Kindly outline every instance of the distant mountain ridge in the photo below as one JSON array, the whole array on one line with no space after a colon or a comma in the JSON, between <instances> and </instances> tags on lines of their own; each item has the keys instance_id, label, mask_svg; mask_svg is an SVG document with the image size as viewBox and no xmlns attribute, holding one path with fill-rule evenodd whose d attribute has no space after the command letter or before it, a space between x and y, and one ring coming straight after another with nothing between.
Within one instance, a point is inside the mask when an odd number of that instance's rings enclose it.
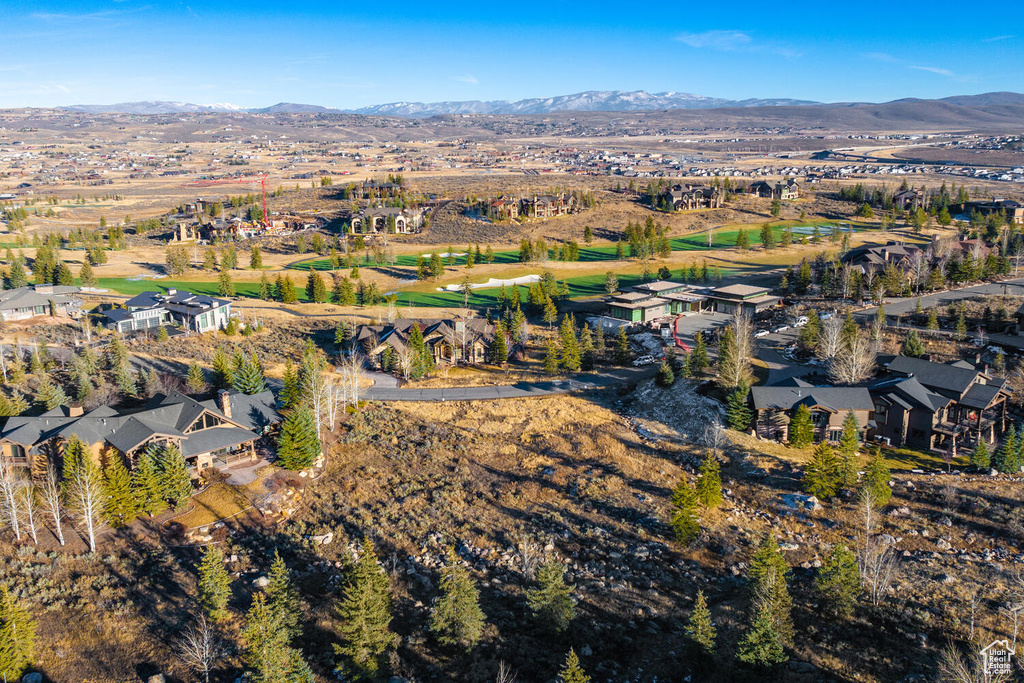
<instances>
[{"instance_id":1,"label":"distant mountain ridge","mask_svg":"<svg viewBox=\"0 0 1024 683\"><path fill-rule=\"evenodd\" d=\"M727 107L780 106L795 106L820 104L815 101L787 99L762 99L732 100L708 97L687 93L670 92L652 93L641 91L591 91L546 98L532 98L514 101L505 100L483 101L475 100L426 103L416 102L397 102L360 108L352 111L359 114L396 116L416 118L445 114L482 114L511 115L540 114L561 111L636 111L670 109L702 109Z\"/></svg>"},{"instance_id":2,"label":"distant mountain ridge","mask_svg":"<svg viewBox=\"0 0 1024 683\"><path fill-rule=\"evenodd\" d=\"M616 112L639 111L772 108L789 110L793 108L831 108L918 105L929 103L947 107L1004 107L1024 104L1024 93L994 92L975 95L953 96L935 100L907 98L879 104L863 102L828 103L782 98L731 100L677 92L650 93L640 91L590 91L557 97L486 101L473 100L426 103L416 102L396 102L346 110L315 105L283 102L267 107L249 109L226 103L201 104L167 101L148 101L101 105L71 105L59 109L88 113L121 113L147 115L184 113L325 114L352 114L414 118L425 118L444 115L534 115L561 112Z\"/></svg>"}]
</instances>

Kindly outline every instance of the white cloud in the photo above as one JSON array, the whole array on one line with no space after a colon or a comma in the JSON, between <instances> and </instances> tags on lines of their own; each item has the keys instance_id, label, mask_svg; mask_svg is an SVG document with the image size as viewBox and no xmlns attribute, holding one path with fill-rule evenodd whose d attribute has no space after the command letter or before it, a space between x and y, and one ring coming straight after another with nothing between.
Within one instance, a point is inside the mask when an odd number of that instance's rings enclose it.
<instances>
[{"instance_id":1,"label":"white cloud","mask_svg":"<svg viewBox=\"0 0 1024 683\"><path fill-rule=\"evenodd\" d=\"M773 53L788 58L800 57L802 53L789 46L765 42L763 43L755 41L753 36L746 32L738 30L710 30L696 33L686 32L676 35L676 40L696 49L706 49L730 52L752 52Z\"/></svg>"},{"instance_id":2,"label":"white cloud","mask_svg":"<svg viewBox=\"0 0 1024 683\"><path fill-rule=\"evenodd\" d=\"M735 30L711 30L699 33L681 33L675 39L697 49L706 48L727 51L734 51L742 49L749 49L753 42L751 36L741 31Z\"/></svg>"},{"instance_id":3,"label":"white cloud","mask_svg":"<svg viewBox=\"0 0 1024 683\"><path fill-rule=\"evenodd\" d=\"M1001 41L1011 39L1017 37L1014 35L1002 35L998 36L992 37L982 40L987 43Z\"/></svg>"},{"instance_id":4,"label":"white cloud","mask_svg":"<svg viewBox=\"0 0 1024 683\"><path fill-rule=\"evenodd\" d=\"M464 83L474 85L478 85L479 83L478 79L474 76L470 74L466 74L468 75L454 77L454 80Z\"/></svg>"},{"instance_id":5,"label":"white cloud","mask_svg":"<svg viewBox=\"0 0 1024 683\"><path fill-rule=\"evenodd\" d=\"M922 66L911 65L908 68L927 72L951 78L956 76L953 72L947 69L930 66Z\"/></svg>"}]
</instances>

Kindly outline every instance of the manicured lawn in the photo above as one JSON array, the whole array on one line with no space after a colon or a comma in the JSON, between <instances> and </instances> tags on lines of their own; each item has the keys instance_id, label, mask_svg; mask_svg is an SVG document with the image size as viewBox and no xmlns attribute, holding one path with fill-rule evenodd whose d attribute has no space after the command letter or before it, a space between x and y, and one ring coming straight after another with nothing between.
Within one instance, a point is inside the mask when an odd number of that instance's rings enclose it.
<instances>
[{"instance_id":1,"label":"manicured lawn","mask_svg":"<svg viewBox=\"0 0 1024 683\"><path fill-rule=\"evenodd\" d=\"M945 470L947 465L944 459L939 455L933 453L905 448L883 448L881 452L889 468L893 471L919 469L929 470L940 469ZM969 453L965 453L953 459L951 464L952 468L966 468L969 463Z\"/></svg>"},{"instance_id":2,"label":"manicured lawn","mask_svg":"<svg viewBox=\"0 0 1024 683\"><path fill-rule=\"evenodd\" d=\"M823 238L827 238L834 222L802 223L798 221L773 222L773 232L778 240L787 225L792 228L795 240L799 240L802 235L812 236L815 225L819 227ZM602 246L580 247L579 262L600 262L616 260L616 248L613 244ZM673 251L709 251L706 233L698 233L685 237L672 239L670 243ZM739 228L717 230L714 235L713 249L723 249L735 247L736 239L739 233ZM295 270L306 271L311 267L317 270L330 270L330 262L328 258L314 258L292 264L288 268ZM512 264L519 263L519 250L494 252L494 264ZM403 254L397 256L394 265L405 267L416 267L419 254ZM747 228L748 235L751 245L759 244L760 236L760 226L752 225ZM466 256L456 256L453 265L460 266L465 265ZM858 232L866 227L849 222L843 222ZM453 253L461 253L465 246L453 245ZM448 252L446 247L433 250L440 254ZM625 253L628 258L628 245L624 245ZM431 252L423 252L428 259ZM445 265L449 265L448 259L444 258Z\"/></svg>"}]
</instances>

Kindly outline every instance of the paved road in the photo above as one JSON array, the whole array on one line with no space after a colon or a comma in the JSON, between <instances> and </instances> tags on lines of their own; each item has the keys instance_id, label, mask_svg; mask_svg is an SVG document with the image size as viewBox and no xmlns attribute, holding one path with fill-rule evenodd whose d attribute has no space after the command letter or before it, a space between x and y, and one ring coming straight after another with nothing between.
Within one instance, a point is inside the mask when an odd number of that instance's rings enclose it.
<instances>
[{"instance_id":1,"label":"paved road","mask_svg":"<svg viewBox=\"0 0 1024 683\"><path fill-rule=\"evenodd\" d=\"M920 296L922 308L926 311L932 308L941 308L959 300L972 298L981 295L992 295L1005 294L1017 296L1024 295L1024 278L974 286L961 289ZM912 314L916 307L918 297L886 299L884 305L887 316ZM862 320L873 318L877 310L876 306L856 312L855 317Z\"/></svg>"},{"instance_id":2,"label":"paved road","mask_svg":"<svg viewBox=\"0 0 1024 683\"><path fill-rule=\"evenodd\" d=\"M541 397L635 382L654 376L657 371L657 365L640 368L621 368L604 372L597 372L578 375L570 379L535 382L520 382L512 385L431 389L403 389L376 385L364 391L361 396L367 400L388 401L413 401L436 402Z\"/></svg>"}]
</instances>

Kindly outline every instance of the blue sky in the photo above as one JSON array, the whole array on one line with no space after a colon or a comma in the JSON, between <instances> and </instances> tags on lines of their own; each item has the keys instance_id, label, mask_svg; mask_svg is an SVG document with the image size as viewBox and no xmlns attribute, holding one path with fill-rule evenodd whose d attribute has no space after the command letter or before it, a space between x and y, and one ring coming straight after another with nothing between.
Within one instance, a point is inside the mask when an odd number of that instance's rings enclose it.
<instances>
[{"instance_id":1,"label":"blue sky","mask_svg":"<svg viewBox=\"0 0 1024 683\"><path fill-rule=\"evenodd\" d=\"M982 0L946 9L940 1L781 3L759 2L642 4L591 2L402 2L231 2L224 0L133 0L105 1L3 0L0 17L6 29L0 48L0 107L162 100L264 106L283 101L349 108L388 102L542 97L592 90L679 91L724 98L785 97L826 101L884 101L905 97L937 97L1002 90L1024 92L1024 30L1004 21L962 21L957 17L1006 17L1006 1Z\"/></svg>"}]
</instances>

